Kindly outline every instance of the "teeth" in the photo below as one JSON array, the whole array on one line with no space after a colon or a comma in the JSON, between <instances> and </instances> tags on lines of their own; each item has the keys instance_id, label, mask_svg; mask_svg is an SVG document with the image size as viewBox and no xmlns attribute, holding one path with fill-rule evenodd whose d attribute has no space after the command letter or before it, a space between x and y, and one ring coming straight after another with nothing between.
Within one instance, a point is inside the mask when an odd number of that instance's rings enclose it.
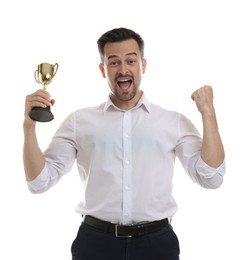
<instances>
[{"instance_id":1,"label":"teeth","mask_svg":"<svg viewBox=\"0 0 247 260\"><path fill-rule=\"evenodd\" d=\"M121 82L125 82L130 80L128 79L127 79L118 80Z\"/></svg>"}]
</instances>

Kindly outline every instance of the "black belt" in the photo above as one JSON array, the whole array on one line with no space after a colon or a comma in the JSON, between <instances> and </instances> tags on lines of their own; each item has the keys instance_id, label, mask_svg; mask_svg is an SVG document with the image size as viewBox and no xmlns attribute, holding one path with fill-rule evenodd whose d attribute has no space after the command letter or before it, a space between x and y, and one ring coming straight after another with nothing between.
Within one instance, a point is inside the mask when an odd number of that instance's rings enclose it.
<instances>
[{"instance_id":1,"label":"black belt","mask_svg":"<svg viewBox=\"0 0 247 260\"><path fill-rule=\"evenodd\" d=\"M114 224L106 221L103 221L99 219L86 215L83 222L99 230L104 232L113 234L117 237L127 238L144 235L149 233L156 232L160 230L166 226L169 222L167 218L159 221L149 222L149 223L126 226Z\"/></svg>"}]
</instances>

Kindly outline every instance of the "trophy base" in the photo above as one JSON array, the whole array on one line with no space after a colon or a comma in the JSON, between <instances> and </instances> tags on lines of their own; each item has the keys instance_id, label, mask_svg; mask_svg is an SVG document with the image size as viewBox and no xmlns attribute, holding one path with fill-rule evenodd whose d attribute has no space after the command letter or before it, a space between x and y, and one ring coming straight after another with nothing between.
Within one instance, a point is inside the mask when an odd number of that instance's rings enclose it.
<instances>
[{"instance_id":1,"label":"trophy base","mask_svg":"<svg viewBox=\"0 0 247 260\"><path fill-rule=\"evenodd\" d=\"M29 114L30 118L35 121L42 122L48 122L54 119L54 115L52 114L50 110L50 106L45 107L47 108L37 107L33 107L30 113Z\"/></svg>"}]
</instances>

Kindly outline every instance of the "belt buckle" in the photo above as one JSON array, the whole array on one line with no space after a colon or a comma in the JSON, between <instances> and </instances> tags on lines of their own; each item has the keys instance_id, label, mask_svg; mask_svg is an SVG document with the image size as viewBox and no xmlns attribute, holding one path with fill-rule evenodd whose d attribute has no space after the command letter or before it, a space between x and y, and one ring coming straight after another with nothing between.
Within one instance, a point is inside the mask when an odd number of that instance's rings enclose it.
<instances>
[{"instance_id":1,"label":"belt buckle","mask_svg":"<svg viewBox=\"0 0 247 260\"><path fill-rule=\"evenodd\" d=\"M120 227L122 227L116 224L115 227L115 237L120 238L130 238L133 236L131 235L123 235L119 234L119 232L118 228Z\"/></svg>"}]
</instances>

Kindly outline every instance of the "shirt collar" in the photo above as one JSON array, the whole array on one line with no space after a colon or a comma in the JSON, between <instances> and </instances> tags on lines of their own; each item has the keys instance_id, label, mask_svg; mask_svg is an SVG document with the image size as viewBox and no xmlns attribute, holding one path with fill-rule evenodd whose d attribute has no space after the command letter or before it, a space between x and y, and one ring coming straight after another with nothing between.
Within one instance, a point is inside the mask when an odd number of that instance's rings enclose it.
<instances>
[{"instance_id":1,"label":"shirt collar","mask_svg":"<svg viewBox=\"0 0 247 260\"><path fill-rule=\"evenodd\" d=\"M141 107L145 110L146 110L146 112L150 113L151 108L151 104L147 98L146 97L144 93L143 93L142 97L141 97L136 106L129 110L132 110L137 109ZM105 104L103 108L103 112L105 113L106 111L114 109L113 110L125 111L115 106L110 98L110 96L108 96L108 100Z\"/></svg>"}]
</instances>

